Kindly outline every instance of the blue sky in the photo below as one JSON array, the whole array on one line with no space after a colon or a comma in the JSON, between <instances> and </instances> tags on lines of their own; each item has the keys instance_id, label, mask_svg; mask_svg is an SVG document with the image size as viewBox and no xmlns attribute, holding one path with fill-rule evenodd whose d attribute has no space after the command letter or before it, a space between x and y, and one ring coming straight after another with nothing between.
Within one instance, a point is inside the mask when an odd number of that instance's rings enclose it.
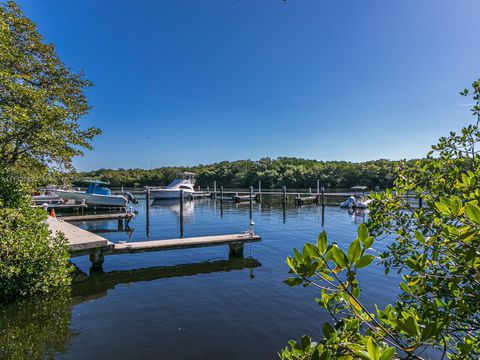
<instances>
[{"instance_id":1,"label":"blue sky","mask_svg":"<svg viewBox=\"0 0 480 360\"><path fill-rule=\"evenodd\" d=\"M480 76L479 66L480 50L478 19L480 4L479 0L397 0L387 1L329 0L172 0L168 1L126 0L19 0L22 9L35 22L47 41L55 44L62 60L75 71L82 70L95 85L86 92L94 110L80 121L85 126L95 125L103 129L103 134L94 141L95 150L74 161L79 170L102 168L157 167L167 165L188 165L249 158L292 156L324 160L364 161L381 158L396 159L422 157L437 138L468 123L470 119L468 101L457 93Z\"/></svg>"}]
</instances>

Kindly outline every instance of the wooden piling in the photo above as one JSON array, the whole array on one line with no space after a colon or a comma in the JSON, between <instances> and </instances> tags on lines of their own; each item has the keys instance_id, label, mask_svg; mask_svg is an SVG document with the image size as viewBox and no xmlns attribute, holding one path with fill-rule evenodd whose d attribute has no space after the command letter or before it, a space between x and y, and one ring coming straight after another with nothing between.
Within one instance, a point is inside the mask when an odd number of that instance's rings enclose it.
<instances>
[{"instance_id":1,"label":"wooden piling","mask_svg":"<svg viewBox=\"0 0 480 360\"><path fill-rule=\"evenodd\" d=\"M149 236L149 223L150 205L150 188L147 188L146 197L146 234L148 238Z\"/></svg>"},{"instance_id":2,"label":"wooden piling","mask_svg":"<svg viewBox=\"0 0 480 360\"><path fill-rule=\"evenodd\" d=\"M223 186L221 186L220 191L221 191L220 198L220 205L221 215L223 218L223 206L224 194L224 190Z\"/></svg>"},{"instance_id":3,"label":"wooden piling","mask_svg":"<svg viewBox=\"0 0 480 360\"><path fill-rule=\"evenodd\" d=\"M317 179L317 194L321 193L320 192L320 180Z\"/></svg>"},{"instance_id":4,"label":"wooden piling","mask_svg":"<svg viewBox=\"0 0 480 360\"><path fill-rule=\"evenodd\" d=\"M214 188L213 192L213 196L215 200L216 199L217 191L217 184L215 180L213 183Z\"/></svg>"},{"instance_id":5,"label":"wooden piling","mask_svg":"<svg viewBox=\"0 0 480 360\"><path fill-rule=\"evenodd\" d=\"M321 203L322 207L325 207L325 191L324 187L321 187Z\"/></svg>"},{"instance_id":6,"label":"wooden piling","mask_svg":"<svg viewBox=\"0 0 480 360\"><path fill-rule=\"evenodd\" d=\"M262 190L261 185L261 180L259 180L258 183L258 192L260 195Z\"/></svg>"},{"instance_id":7,"label":"wooden piling","mask_svg":"<svg viewBox=\"0 0 480 360\"><path fill-rule=\"evenodd\" d=\"M283 203L284 207L286 207L287 201L287 191L286 186L283 186Z\"/></svg>"},{"instance_id":8,"label":"wooden piling","mask_svg":"<svg viewBox=\"0 0 480 360\"><path fill-rule=\"evenodd\" d=\"M250 188L250 192L249 196L250 196L249 200L250 204L250 219L252 219L253 203L253 186L248 187Z\"/></svg>"},{"instance_id":9,"label":"wooden piling","mask_svg":"<svg viewBox=\"0 0 480 360\"><path fill-rule=\"evenodd\" d=\"M184 191L182 190L180 190L179 200L180 200L180 238L183 238L184 232L183 225L183 221L184 203Z\"/></svg>"}]
</instances>

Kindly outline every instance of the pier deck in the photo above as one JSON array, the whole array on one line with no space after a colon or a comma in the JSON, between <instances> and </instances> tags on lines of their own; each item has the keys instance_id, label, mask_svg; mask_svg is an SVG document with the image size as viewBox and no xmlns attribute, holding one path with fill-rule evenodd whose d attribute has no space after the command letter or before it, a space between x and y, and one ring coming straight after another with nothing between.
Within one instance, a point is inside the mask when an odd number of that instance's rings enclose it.
<instances>
[{"instance_id":1,"label":"pier deck","mask_svg":"<svg viewBox=\"0 0 480 360\"><path fill-rule=\"evenodd\" d=\"M113 243L104 238L54 217L48 217L47 224L52 233L63 232L68 242L68 248L71 257L89 255L93 269L101 269L105 255L127 254L143 252L171 250L224 245L229 245L229 256L243 256L244 243L258 242L261 241L261 237L255 234L251 235L247 233L186 238L123 243Z\"/></svg>"},{"instance_id":2,"label":"pier deck","mask_svg":"<svg viewBox=\"0 0 480 360\"><path fill-rule=\"evenodd\" d=\"M47 223L52 233L62 232L67 239L70 253L82 252L84 251L113 246L113 243L100 236L85 230L54 217L48 216Z\"/></svg>"},{"instance_id":3,"label":"pier deck","mask_svg":"<svg viewBox=\"0 0 480 360\"><path fill-rule=\"evenodd\" d=\"M234 234L230 235L222 235L186 238L163 240L155 240L139 242L134 242L122 244L115 244L112 253L114 254L133 253L149 251L156 251L180 249L190 248L211 246L240 244L252 242L257 242L261 240L261 237L257 235L241 234Z\"/></svg>"}]
</instances>

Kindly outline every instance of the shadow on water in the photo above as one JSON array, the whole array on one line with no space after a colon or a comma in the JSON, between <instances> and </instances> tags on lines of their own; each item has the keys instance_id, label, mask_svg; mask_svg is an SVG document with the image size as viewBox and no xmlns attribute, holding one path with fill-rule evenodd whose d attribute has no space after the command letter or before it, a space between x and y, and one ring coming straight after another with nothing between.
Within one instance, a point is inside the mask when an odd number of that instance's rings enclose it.
<instances>
[{"instance_id":1,"label":"shadow on water","mask_svg":"<svg viewBox=\"0 0 480 360\"><path fill-rule=\"evenodd\" d=\"M146 268L132 270L105 272L95 272L88 276L81 272L76 274L71 290L45 297L39 297L21 301L11 304L0 306L0 359L14 360L19 359L53 359L58 355L67 353L70 343L77 334L72 328L72 310L74 306L92 300L101 298L107 295L108 290L114 289L117 285L156 280L164 278L171 278L247 269L251 271L250 276L253 277L253 269L260 267L262 263L252 258L233 257L227 260L223 260Z\"/></svg>"},{"instance_id":2,"label":"shadow on water","mask_svg":"<svg viewBox=\"0 0 480 360\"><path fill-rule=\"evenodd\" d=\"M144 281L150 281L165 278L192 276L196 275L247 269L254 269L261 266L261 263L255 259L251 258L232 257L228 260L222 260L194 263L181 264L172 266L163 266L130 270L126 270L106 272L93 272L88 276L82 277L84 280L77 280L72 287L72 295L83 299L87 298L99 298L105 296L108 290L113 289L118 285L123 284Z\"/></svg>"}]
</instances>

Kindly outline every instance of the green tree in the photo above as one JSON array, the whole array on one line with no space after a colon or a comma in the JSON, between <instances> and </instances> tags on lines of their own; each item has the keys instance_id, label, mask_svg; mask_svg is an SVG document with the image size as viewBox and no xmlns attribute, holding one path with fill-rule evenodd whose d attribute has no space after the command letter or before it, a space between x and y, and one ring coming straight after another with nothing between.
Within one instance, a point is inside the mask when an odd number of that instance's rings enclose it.
<instances>
[{"instance_id":1,"label":"green tree","mask_svg":"<svg viewBox=\"0 0 480 360\"><path fill-rule=\"evenodd\" d=\"M51 292L69 285L71 281L70 274L72 267L69 261L69 256L66 244L66 240L63 234L53 236L44 222L48 216L43 209L31 206L31 201L28 190L28 184L23 183L15 173L4 168L0 170L0 302L7 302L17 298L27 297L32 295Z\"/></svg>"},{"instance_id":2,"label":"green tree","mask_svg":"<svg viewBox=\"0 0 480 360\"><path fill-rule=\"evenodd\" d=\"M82 149L91 149L91 140L100 133L99 129L92 127L82 131L78 119L90 110L83 90L92 84L84 78L83 73L75 74L60 61L53 45L45 43L41 35L37 32L35 24L25 16L12 0L5 5L0 5L0 163L4 166L12 166L26 168L51 168L70 169L72 157L82 154Z\"/></svg>"},{"instance_id":3,"label":"green tree","mask_svg":"<svg viewBox=\"0 0 480 360\"><path fill-rule=\"evenodd\" d=\"M290 285L316 286L319 290L318 304L332 314L334 321L323 325L323 339L314 343L306 336L298 343L292 340L280 355L285 359L390 359L394 357L419 359L430 354L438 358L471 359L480 358L480 185L479 150L480 80L473 83L472 90L464 90L461 95L472 96L475 103L471 111L476 118L476 123L440 139L438 144L433 146L426 160L401 164L394 188L371 196L373 200L370 219L366 226L362 224L358 229L358 236L345 250L329 240L324 232L319 236L317 244L306 244L301 253L294 248L294 256L286 258L294 276L285 281ZM360 299L361 289L357 276L361 269L371 264L376 258L384 264L386 275L392 268L402 273L401 294L396 302L383 308L367 309ZM387 237L393 240L384 253L378 254L374 251L374 242ZM408 197L408 193L413 193L424 202L422 207L413 206Z\"/></svg>"}]
</instances>

